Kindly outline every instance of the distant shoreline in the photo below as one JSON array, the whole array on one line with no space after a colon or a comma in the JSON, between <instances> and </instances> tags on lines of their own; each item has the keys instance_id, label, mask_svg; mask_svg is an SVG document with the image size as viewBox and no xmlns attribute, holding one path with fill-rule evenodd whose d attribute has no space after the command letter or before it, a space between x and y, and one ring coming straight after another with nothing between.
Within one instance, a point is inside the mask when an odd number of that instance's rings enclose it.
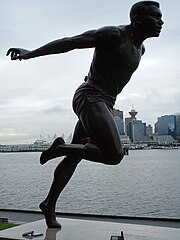
<instances>
[{"instance_id":1,"label":"distant shoreline","mask_svg":"<svg viewBox=\"0 0 180 240\"><path fill-rule=\"evenodd\" d=\"M32 153L33 152L43 152L39 150L34 151L36 150L33 151L0 151L0 153L18 153L23 152L21 153L30 152Z\"/></svg>"},{"instance_id":2,"label":"distant shoreline","mask_svg":"<svg viewBox=\"0 0 180 240\"><path fill-rule=\"evenodd\" d=\"M180 147L166 147L158 146L156 147L145 147L143 148L139 147L131 148L130 146L129 150L133 150L131 151L138 150L180 150ZM29 152L33 153L34 151L34 153L37 152L42 152L47 149L40 150L36 149L38 150L17 150L5 151L1 151L0 149L0 153L20 153L20 152L24 153Z\"/></svg>"}]
</instances>

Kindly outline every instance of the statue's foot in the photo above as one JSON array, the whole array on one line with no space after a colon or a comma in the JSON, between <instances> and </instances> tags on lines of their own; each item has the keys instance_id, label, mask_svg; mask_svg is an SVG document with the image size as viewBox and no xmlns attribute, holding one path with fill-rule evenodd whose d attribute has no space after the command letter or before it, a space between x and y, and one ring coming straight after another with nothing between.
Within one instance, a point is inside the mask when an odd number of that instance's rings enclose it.
<instances>
[{"instance_id":1,"label":"statue's foot","mask_svg":"<svg viewBox=\"0 0 180 240\"><path fill-rule=\"evenodd\" d=\"M60 145L64 144L65 143L63 139L64 138L59 137L55 139L50 148L42 152L41 156L40 157L40 164L42 164L42 165L46 163L48 161L52 159L61 156L58 153L56 148Z\"/></svg>"},{"instance_id":2,"label":"statue's foot","mask_svg":"<svg viewBox=\"0 0 180 240\"><path fill-rule=\"evenodd\" d=\"M56 220L55 212L51 212L47 210L45 202L42 202L39 206L39 207L44 215L45 216L46 224L48 228L61 228L61 224Z\"/></svg>"}]
</instances>

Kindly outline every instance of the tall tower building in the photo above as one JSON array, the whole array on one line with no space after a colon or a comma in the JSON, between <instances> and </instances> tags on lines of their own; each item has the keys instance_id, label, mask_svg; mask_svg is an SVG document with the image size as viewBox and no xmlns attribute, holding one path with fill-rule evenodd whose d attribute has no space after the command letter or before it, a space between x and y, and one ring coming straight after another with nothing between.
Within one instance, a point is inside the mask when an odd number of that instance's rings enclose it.
<instances>
[{"instance_id":1,"label":"tall tower building","mask_svg":"<svg viewBox=\"0 0 180 240\"><path fill-rule=\"evenodd\" d=\"M125 123L126 133L129 137L133 143L143 142L144 138L145 140L146 132L146 124L141 121L143 120L138 120L137 121L136 116L138 112L132 106L132 110L129 113L131 117L125 119Z\"/></svg>"},{"instance_id":2,"label":"tall tower building","mask_svg":"<svg viewBox=\"0 0 180 240\"><path fill-rule=\"evenodd\" d=\"M129 113L131 115L131 119L135 120L136 118L136 116L138 112L136 111L134 110L136 109L132 109Z\"/></svg>"},{"instance_id":3,"label":"tall tower building","mask_svg":"<svg viewBox=\"0 0 180 240\"><path fill-rule=\"evenodd\" d=\"M134 120L136 120L136 116L138 112L136 111L135 110L133 105L132 108L132 109L129 113L131 117L127 118L125 118L125 131L128 136L128 124Z\"/></svg>"}]
</instances>

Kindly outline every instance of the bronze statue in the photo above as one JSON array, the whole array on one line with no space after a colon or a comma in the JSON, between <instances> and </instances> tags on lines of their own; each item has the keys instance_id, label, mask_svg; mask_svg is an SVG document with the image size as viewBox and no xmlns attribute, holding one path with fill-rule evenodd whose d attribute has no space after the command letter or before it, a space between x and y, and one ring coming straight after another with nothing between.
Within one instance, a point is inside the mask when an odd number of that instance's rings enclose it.
<instances>
[{"instance_id":1,"label":"bronze statue","mask_svg":"<svg viewBox=\"0 0 180 240\"><path fill-rule=\"evenodd\" d=\"M58 165L54 173L54 179L49 192L45 200L40 204L40 208L45 216L47 227L56 228L62 227L57 221L55 215L55 208L56 202L60 194L72 176L79 162L84 159L105 164L114 165L119 164L123 158L123 151L119 135L112 114L112 110L118 95L129 81L132 75L138 66L145 49L143 43L147 38L159 36L163 25L162 14L159 7L159 3L152 1L142 1L133 5L130 11L130 25L110 26L103 27L99 29L91 30L76 36L63 38L49 43L37 49L30 51L19 48L10 48L6 54L11 56L11 60L24 60L46 55L64 53L76 49L95 48L93 57L89 72L83 84L79 86L74 95L73 102L73 109L79 119L76 126L71 144L66 144L62 138L60 137L55 140L50 148L42 153L40 159L40 163L43 164L52 159L61 156L65 156L63 160ZM87 139L87 142L83 143L82 139Z\"/></svg>"}]
</instances>

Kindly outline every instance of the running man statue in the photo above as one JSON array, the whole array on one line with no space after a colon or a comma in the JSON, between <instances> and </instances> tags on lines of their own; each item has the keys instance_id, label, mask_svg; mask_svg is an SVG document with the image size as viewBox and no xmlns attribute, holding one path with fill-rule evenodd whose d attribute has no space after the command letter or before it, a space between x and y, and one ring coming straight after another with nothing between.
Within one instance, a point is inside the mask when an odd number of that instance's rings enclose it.
<instances>
[{"instance_id":1,"label":"running man statue","mask_svg":"<svg viewBox=\"0 0 180 240\"><path fill-rule=\"evenodd\" d=\"M94 162L99 162L104 164L115 165L120 163L124 155L116 125L113 118L112 112L117 96L129 81L132 75L138 66L145 49L143 42L148 38L159 36L163 25L162 16L158 2L150 1L142 1L133 5L130 11L130 25L106 26L99 29L91 30L72 37L67 37L53 41L41 47L31 51L19 48L10 48L6 54L11 56L11 60L25 60L41 56L64 53L76 49L94 48L94 54L88 75L85 78L83 83L79 86L74 95L73 102L73 109L79 120L76 125L71 144L66 144L62 138L60 137L55 140L50 148L42 153L40 159L40 163L44 164L50 160L60 156L64 156L64 158L57 167L54 173L54 179L46 199L40 204L40 208L45 217L47 226L51 228L60 228L61 226L56 219L55 212L55 208L58 197L72 176L79 162L84 159ZM81 140L88 139L86 143Z\"/></svg>"}]
</instances>

